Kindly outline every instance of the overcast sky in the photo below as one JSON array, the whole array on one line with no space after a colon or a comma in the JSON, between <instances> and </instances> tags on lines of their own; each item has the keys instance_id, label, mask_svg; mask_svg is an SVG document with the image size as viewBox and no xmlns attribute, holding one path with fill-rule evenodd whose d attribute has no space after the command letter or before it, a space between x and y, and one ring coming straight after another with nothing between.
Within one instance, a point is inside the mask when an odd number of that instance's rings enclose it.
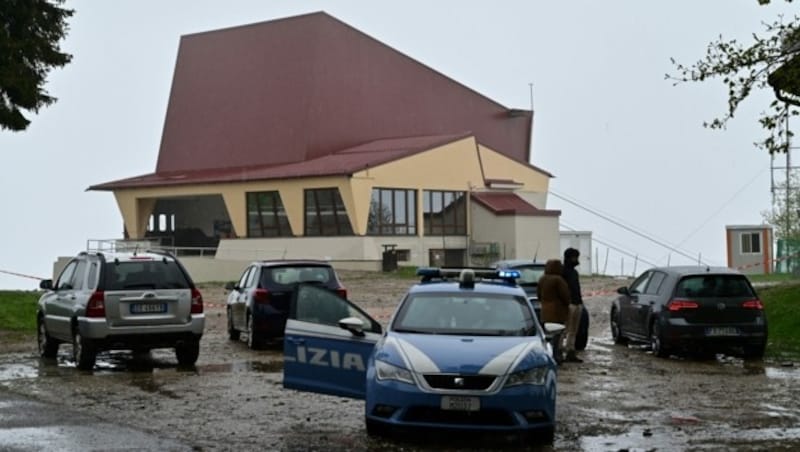
<instances>
[{"instance_id":1,"label":"overcast sky","mask_svg":"<svg viewBox=\"0 0 800 452\"><path fill-rule=\"evenodd\" d=\"M726 131L705 130L701 123L725 112L726 88L719 82L674 86L663 77L673 70L669 57L688 64L704 56L706 45L717 37L745 39L782 11L791 17L796 9L781 2L761 8L755 0L724 0L652 2L630 1L370 1L274 1L122 0L108 1L68 0L66 6L75 10L63 48L74 56L72 63L51 73L47 89L59 102L35 115L27 132L0 131L1 190L0 271L50 278L55 257L73 255L86 247L87 240L122 237L122 219L111 192L85 192L89 185L154 172L180 35L269 20L322 10L394 48L510 108L531 108L530 84L535 112L531 163L554 174L548 208L562 210L562 230L592 230L601 271L614 274L634 272L634 259L613 248L638 256L637 274L650 264L688 263L684 254L718 265L726 264L725 225L762 224L761 212L771 208L770 157L752 144L764 137L756 119L771 98L769 91L747 100ZM33 289L39 285L35 279L0 273L0 289ZM678 254L627 230L633 229L682 251ZM624 228L580 208L576 203L612 219Z\"/></svg>"}]
</instances>

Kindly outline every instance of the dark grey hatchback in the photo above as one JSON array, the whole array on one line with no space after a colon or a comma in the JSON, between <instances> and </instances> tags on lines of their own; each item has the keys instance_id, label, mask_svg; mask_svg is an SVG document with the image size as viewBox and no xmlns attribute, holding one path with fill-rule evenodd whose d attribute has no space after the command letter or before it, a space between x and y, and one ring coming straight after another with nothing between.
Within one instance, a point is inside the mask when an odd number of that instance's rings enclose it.
<instances>
[{"instance_id":1,"label":"dark grey hatchback","mask_svg":"<svg viewBox=\"0 0 800 452\"><path fill-rule=\"evenodd\" d=\"M675 352L690 351L704 354L720 352L736 354L748 358L759 358L763 356L767 341L767 322L763 305L746 276L738 271L723 267L691 266L651 268L642 274L628 287L622 287L617 290L619 295L611 307L610 320L612 336L616 343L624 343L630 340L648 342L656 356L665 357Z\"/></svg>"}]
</instances>

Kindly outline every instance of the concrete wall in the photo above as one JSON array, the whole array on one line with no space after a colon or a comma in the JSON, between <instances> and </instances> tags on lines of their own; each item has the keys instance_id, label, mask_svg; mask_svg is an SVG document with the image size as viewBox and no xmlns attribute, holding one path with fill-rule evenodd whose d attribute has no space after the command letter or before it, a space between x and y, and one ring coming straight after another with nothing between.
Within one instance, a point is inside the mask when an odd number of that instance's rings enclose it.
<instances>
[{"instance_id":1,"label":"concrete wall","mask_svg":"<svg viewBox=\"0 0 800 452\"><path fill-rule=\"evenodd\" d=\"M470 209L473 229L472 238L474 242L494 242L499 243L500 255L498 259L532 258L535 256L540 260L559 256L559 217L545 216L515 216L507 215L497 216L482 206L472 202Z\"/></svg>"}]
</instances>

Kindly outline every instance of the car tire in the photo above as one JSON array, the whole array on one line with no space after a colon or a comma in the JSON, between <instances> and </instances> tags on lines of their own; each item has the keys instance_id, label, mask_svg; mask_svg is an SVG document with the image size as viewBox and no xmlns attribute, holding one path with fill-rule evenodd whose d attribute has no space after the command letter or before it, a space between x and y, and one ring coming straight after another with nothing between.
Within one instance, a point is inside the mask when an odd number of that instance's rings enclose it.
<instances>
[{"instance_id":1,"label":"car tire","mask_svg":"<svg viewBox=\"0 0 800 452\"><path fill-rule=\"evenodd\" d=\"M196 362L199 356L200 345L199 340L191 340L179 345L175 348L175 352L178 363L181 366L193 366Z\"/></svg>"},{"instance_id":2,"label":"car tire","mask_svg":"<svg viewBox=\"0 0 800 452\"><path fill-rule=\"evenodd\" d=\"M663 338L660 327L657 321L652 324L650 334L650 346L652 351L654 355L661 358L665 358L669 356L669 349Z\"/></svg>"},{"instance_id":3,"label":"car tire","mask_svg":"<svg viewBox=\"0 0 800 452\"><path fill-rule=\"evenodd\" d=\"M629 340L622 334L620 324L620 318L619 313L616 307L612 307L610 318L610 325L612 338L615 344L626 344Z\"/></svg>"},{"instance_id":4,"label":"car tire","mask_svg":"<svg viewBox=\"0 0 800 452\"><path fill-rule=\"evenodd\" d=\"M240 341L240 331L235 329L233 322L232 312L231 314L231 308L227 308L227 330L229 339L233 341Z\"/></svg>"},{"instance_id":5,"label":"car tire","mask_svg":"<svg viewBox=\"0 0 800 452\"><path fill-rule=\"evenodd\" d=\"M555 437L555 427L547 427L540 429L536 432L536 442L541 445L552 445L554 441Z\"/></svg>"},{"instance_id":6,"label":"car tire","mask_svg":"<svg viewBox=\"0 0 800 452\"><path fill-rule=\"evenodd\" d=\"M588 343L589 315L588 311L585 306L581 306L581 315L578 330L576 334L575 343L575 348L577 351L581 351L585 349Z\"/></svg>"},{"instance_id":7,"label":"car tire","mask_svg":"<svg viewBox=\"0 0 800 452\"><path fill-rule=\"evenodd\" d=\"M388 436L390 431L389 427L385 424L381 422L375 421L367 418L365 420L366 430L368 435L378 437L384 437Z\"/></svg>"},{"instance_id":8,"label":"car tire","mask_svg":"<svg viewBox=\"0 0 800 452\"><path fill-rule=\"evenodd\" d=\"M247 317L247 327L248 331L247 342L248 348L255 350L259 349L261 345L261 341L257 336L254 330L254 326L255 320L251 311Z\"/></svg>"},{"instance_id":9,"label":"car tire","mask_svg":"<svg viewBox=\"0 0 800 452\"><path fill-rule=\"evenodd\" d=\"M59 342L50 336L48 332L43 318L40 315L37 320L37 337L38 351L41 357L46 358L56 358L59 346Z\"/></svg>"},{"instance_id":10,"label":"car tire","mask_svg":"<svg viewBox=\"0 0 800 452\"><path fill-rule=\"evenodd\" d=\"M90 370L94 367L96 360L96 351L94 346L90 340L83 337L76 327L73 333L73 339L72 343L73 347L73 358L78 369L83 370Z\"/></svg>"},{"instance_id":11,"label":"car tire","mask_svg":"<svg viewBox=\"0 0 800 452\"><path fill-rule=\"evenodd\" d=\"M759 345L745 345L743 348L743 357L746 359L759 359L763 358L765 351L765 344L761 344Z\"/></svg>"}]
</instances>

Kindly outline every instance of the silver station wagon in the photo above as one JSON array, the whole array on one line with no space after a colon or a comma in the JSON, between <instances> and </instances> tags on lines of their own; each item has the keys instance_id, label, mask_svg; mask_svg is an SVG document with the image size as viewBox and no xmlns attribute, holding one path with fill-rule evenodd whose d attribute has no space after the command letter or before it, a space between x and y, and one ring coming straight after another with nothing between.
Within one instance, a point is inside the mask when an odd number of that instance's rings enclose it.
<instances>
[{"instance_id":1,"label":"silver station wagon","mask_svg":"<svg viewBox=\"0 0 800 452\"><path fill-rule=\"evenodd\" d=\"M76 366L81 369L93 369L98 351L119 349L144 352L157 348L174 348L179 365L190 366L196 362L205 321L202 295L193 283L187 271L172 254L157 251L116 253L82 252L68 263L55 281L43 280L39 286L46 291L40 298L37 311L38 349L41 357L54 358L61 343L71 343Z\"/></svg>"}]
</instances>

